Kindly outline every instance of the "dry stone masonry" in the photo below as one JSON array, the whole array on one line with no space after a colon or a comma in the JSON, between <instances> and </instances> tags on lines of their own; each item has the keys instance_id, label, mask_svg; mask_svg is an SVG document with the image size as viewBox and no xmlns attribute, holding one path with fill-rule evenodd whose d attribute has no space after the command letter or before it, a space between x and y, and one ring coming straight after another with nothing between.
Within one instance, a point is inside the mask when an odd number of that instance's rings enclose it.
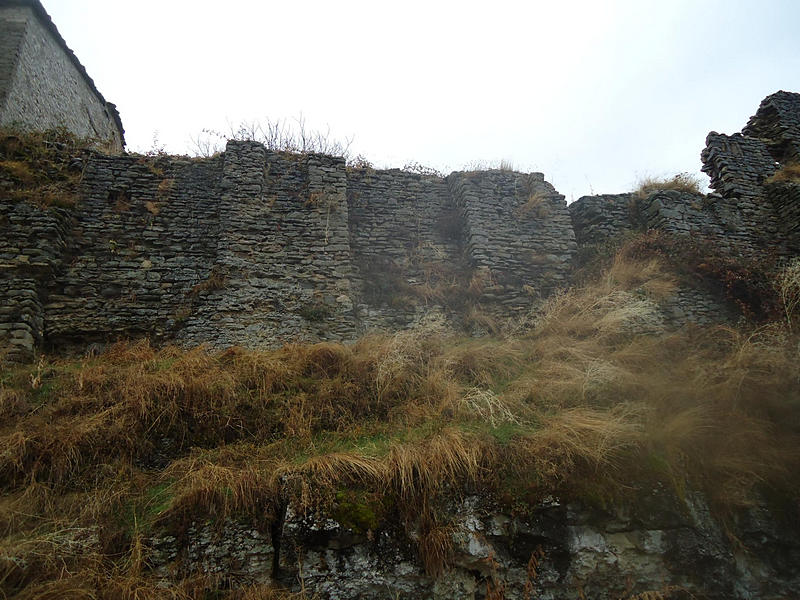
<instances>
[{"instance_id":1,"label":"dry stone masonry","mask_svg":"<svg viewBox=\"0 0 800 600\"><path fill-rule=\"evenodd\" d=\"M792 160L800 95L781 92L767 98L741 135L710 134L702 158L716 192L706 196L666 190L643 196L624 194L584 197L569 206L541 174L505 171L457 172L444 177L399 171L348 168L342 159L322 155L273 152L256 142L231 141L222 155L206 159L93 154L84 160L79 202L75 209L47 208L5 197L0 205L0 300L0 329L12 359L29 358L37 347L66 347L142 335L189 344L272 346L296 340L350 340L369 330L405 328L434 313L469 331L480 332L487 318L522 316L538 300L568 285L576 252L638 230L655 229L709 240L733 255L796 255L800 246L800 184L769 179ZM717 300L697 290L680 289L665 305L664 321L677 326L689 320L705 324L729 316Z\"/></svg>"},{"instance_id":2,"label":"dry stone masonry","mask_svg":"<svg viewBox=\"0 0 800 600\"><path fill-rule=\"evenodd\" d=\"M642 198L630 195L583 197L569 207L578 240L582 243L597 243L632 230L659 229L672 233L696 236L712 240L733 254L751 255L768 251L786 256L796 254L797 244L797 183L773 182L769 179L783 166L794 164L798 156L796 149L800 143L800 94L781 91L767 97L741 133L728 135L710 132L706 140L706 147L702 152L703 170L709 175L714 193L707 196L668 191L659 191Z\"/></svg>"},{"instance_id":3,"label":"dry stone masonry","mask_svg":"<svg viewBox=\"0 0 800 600\"><path fill-rule=\"evenodd\" d=\"M531 301L526 285L544 294L566 283L575 244L565 203L539 175L496 172L451 175L450 179L417 175L399 171L347 170L343 160L321 155L297 155L273 152L254 142L229 142L225 154L211 159L93 155L84 169L80 203L76 210L44 209L22 202L2 204L7 237L0 243L4 264L5 329L13 346L24 354L43 342L61 347L136 335L223 347L232 345L263 346L298 340L348 340L371 328L394 328L412 323L416 315L437 309L454 316L454 304L441 294L469 285L477 272L485 276L473 300L505 313L525 310ZM515 212L527 201L521 185L531 178L549 194L535 212L518 219ZM399 304L394 297L406 290L409 298Z\"/></svg>"},{"instance_id":4,"label":"dry stone masonry","mask_svg":"<svg viewBox=\"0 0 800 600\"><path fill-rule=\"evenodd\" d=\"M485 295L503 305L509 313L530 304L530 296L543 297L566 285L571 261L577 248L564 198L546 181L541 173L522 174L496 170L487 172L453 173L448 178L449 187L464 224L463 239L470 262L474 267L489 274L491 286Z\"/></svg>"},{"instance_id":5,"label":"dry stone masonry","mask_svg":"<svg viewBox=\"0 0 800 600\"><path fill-rule=\"evenodd\" d=\"M0 125L39 129L63 127L79 137L92 138L107 150L121 151L124 145L124 131L115 105L106 101L75 55L70 49L38 0L0 0Z\"/></svg>"},{"instance_id":6,"label":"dry stone masonry","mask_svg":"<svg viewBox=\"0 0 800 600\"><path fill-rule=\"evenodd\" d=\"M780 91L766 98L761 104L756 114L749 121L747 125L743 130L743 134L749 137L763 140L768 144L771 155L780 163L800 163L800 94Z\"/></svg>"}]
</instances>

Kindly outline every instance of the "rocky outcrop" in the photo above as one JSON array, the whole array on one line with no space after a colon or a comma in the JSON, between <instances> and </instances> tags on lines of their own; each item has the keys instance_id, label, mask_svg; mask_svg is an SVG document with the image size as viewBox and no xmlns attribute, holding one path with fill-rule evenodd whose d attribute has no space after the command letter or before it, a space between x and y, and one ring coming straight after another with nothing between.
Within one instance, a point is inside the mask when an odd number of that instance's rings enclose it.
<instances>
[{"instance_id":1,"label":"rocky outcrop","mask_svg":"<svg viewBox=\"0 0 800 600\"><path fill-rule=\"evenodd\" d=\"M163 573L224 573L232 585L256 582L270 582L296 590L303 589L316 597L341 599L428 598L451 600L472 598L551 599L582 597L597 599L638 598L789 599L800 584L800 546L797 516L782 518L762 504L743 509L723 523L716 519L700 493L687 493L682 500L664 487L655 487L635 501L606 509L548 497L519 515L506 512L487 500L472 496L452 503L438 557L420 555L418 531L386 522L367 529L363 523L344 524L326 516L296 512L291 507L272 535L280 534L276 545L260 527L227 521L220 526L191 526L181 547L173 536L152 539L156 569Z\"/></svg>"}]
</instances>

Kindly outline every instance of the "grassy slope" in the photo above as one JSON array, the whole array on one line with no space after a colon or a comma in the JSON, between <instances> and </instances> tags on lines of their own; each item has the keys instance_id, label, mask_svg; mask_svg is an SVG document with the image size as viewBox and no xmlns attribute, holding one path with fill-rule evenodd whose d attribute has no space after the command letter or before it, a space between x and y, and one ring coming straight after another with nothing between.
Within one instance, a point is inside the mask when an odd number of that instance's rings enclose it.
<instances>
[{"instance_id":1,"label":"grassy slope","mask_svg":"<svg viewBox=\"0 0 800 600\"><path fill-rule=\"evenodd\" d=\"M647 334L655 303L675 286L657 252L645 257L637 240L585 286L554 298L544 310L503 337L464 340L436 327L362 339L352 346L327 343L289 346L273 351L153 348L145 341L115 344L99 357L78 360L42 358L38 364L5 369L0 382L0 589L18 598L79 597L165 597L143 568L142 537L155 527L179 529L192 519L235 514L270 520L282 498L330 512L363 528L380 527L382 522L416 523L422 533L418 547L430 573L446 559L447 522L436 508L449 495L478 490L492 495L506 510L521 511L547 493L602 502L621 501L658 479L681 491L688 487L704 489L721 515L765 488L796 500L800 423L797 337L781 323L738 328L722 327ZM199 598L215 583L199 576L169 590L175 597ZM228 597L271 597L272 591L256 588L226 593ZM87 531L100 533L97 543L84 540Z\"/></svg>"}]
</instances>

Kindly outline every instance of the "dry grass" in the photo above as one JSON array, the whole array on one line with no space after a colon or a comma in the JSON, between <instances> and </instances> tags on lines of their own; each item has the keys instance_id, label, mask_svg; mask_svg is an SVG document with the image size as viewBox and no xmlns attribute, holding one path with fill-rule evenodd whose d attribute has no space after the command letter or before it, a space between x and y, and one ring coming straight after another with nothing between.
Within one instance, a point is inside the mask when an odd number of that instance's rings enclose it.
<instances>
[{"instance_id":1,"label":"dry grass","mask_svg":"<svg viewBox=\"0 0 800 600\"><path fill-rule=\"evenodd\" d=\"M783 309L787 324L791 329L793 326L793 319L796 315L797 311L800 306L800 259L793 259L779 271L775 284Z\"/></svg>"},{"instance_id":2,"label":"dry grass","mask_svg":"<svg viewBox=\"0 0 800 600\"><path fill-rule=\"evenodd\" d=\"M453 528L445 526L434 526L421 535L418 543L425 571L430 576L435 577L439 575L446 569L453 551Z\"/></svg>"},{"instance_id":3,"label":"dry grass","mask_svg":"<svg viewBox=\"0 0 800 600\"><path fill-rule=\"evenodd\" d=\"M800 164L793 163L785 165L765 181L768 183L800 183Z\"/></svg>"},{"instance_id":4,"label":"dry grass","mask_svg":"<svg viewBox=\"0 0 800 600\"><path fill-rule=\"evenodd\" d=\"M550 205L551 201L551 195L542 191L538 191L530 194L525 202L516 208L514 213L517 218L524 219L529 219L533 218L544 219L549 215L552 209Z\"/></svg>"},{"instance_id":5,"label":"dry grass","mask_svg":"<svg viewBox=\"0 0 800 600\"><path fill-rule=\"evenodd\" d=\"M70 163L73 157L86 157L88 148L94 141L87 139L79 139L65 130L57 129L40 132L19 131L7 128L0 128L0 180L6 184L7 196L9 200L31 202L44 208L48 207L71 208L76 205L78 197L78 186L82 177L82 168Z\"/></svg>"},{"instance_id":6,"label":"dry grass","mask_svg":"<svg viewBox=\"0 0 800 600\"><path fill-rule=\"evenodd\" d=\"M797 498L800 463L800 386L797 337L783 322L744 330L728 327L663 331L656 306L676 285L659 260L622 252L599 277L551 300L512 336L467 340L453 337L435 321L422 329L362 338L354 344L296 344L268 351L155 348L145 341L115 344L98 356L81 360L45 359L36 364L9 368L0 375L0 590L24 598L90 597L189 598L210 581L177 582L167 590L156 587L140 540L150 529L178 530L197 519L249 518L255 523L270 524L287 501L298 510L336 511L342 490L362 490L368 498L391 498L392 512L369 517L369 528L387 526L381 519L398 519L407 532L413 530L423 565L434 574L446 568L452 541L447 518L448 499L477 491L515 510L548 494L584 498L631 496L643 481L660 480L682 490L703 489L719 511L746 504L764 487ZM263 587L225 591L229 598L287 597Z\"/></svg>"},{"instance_id":7,"label":"dry grass","mask_svg":"<svg viewBox=\"0 0 800 600\"><path fill-rule=\"evenodd\" d=\"M634 192L637 196L643 199L647 197L655 191L670 190L699 195L702 194L700 181L698 177L690 173L679 173L668 179L664 178L646 177L639 181Z\"/></svg>"}]
</instances>

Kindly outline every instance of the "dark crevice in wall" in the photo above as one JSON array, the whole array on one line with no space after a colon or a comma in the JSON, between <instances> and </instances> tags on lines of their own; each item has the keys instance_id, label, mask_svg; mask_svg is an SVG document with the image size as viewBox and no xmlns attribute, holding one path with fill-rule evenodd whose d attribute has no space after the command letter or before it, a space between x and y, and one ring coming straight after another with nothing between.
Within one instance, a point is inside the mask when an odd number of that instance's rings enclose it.
<instances>
[{"instance_id":1,"label":"dark crevice in wall","mask_svg":"<svg viewBox=\"0 0 800 600\"><path fill-rule=\"evenodd\" d=\"M278 505L275 512L275 517L270 526L271 541L273 549L272 568L271 574L273 579L277 581L281 579L281 556L283 528L285 523L288 506L287 500L283 499Z\"/></svg>"}]
</instances>

